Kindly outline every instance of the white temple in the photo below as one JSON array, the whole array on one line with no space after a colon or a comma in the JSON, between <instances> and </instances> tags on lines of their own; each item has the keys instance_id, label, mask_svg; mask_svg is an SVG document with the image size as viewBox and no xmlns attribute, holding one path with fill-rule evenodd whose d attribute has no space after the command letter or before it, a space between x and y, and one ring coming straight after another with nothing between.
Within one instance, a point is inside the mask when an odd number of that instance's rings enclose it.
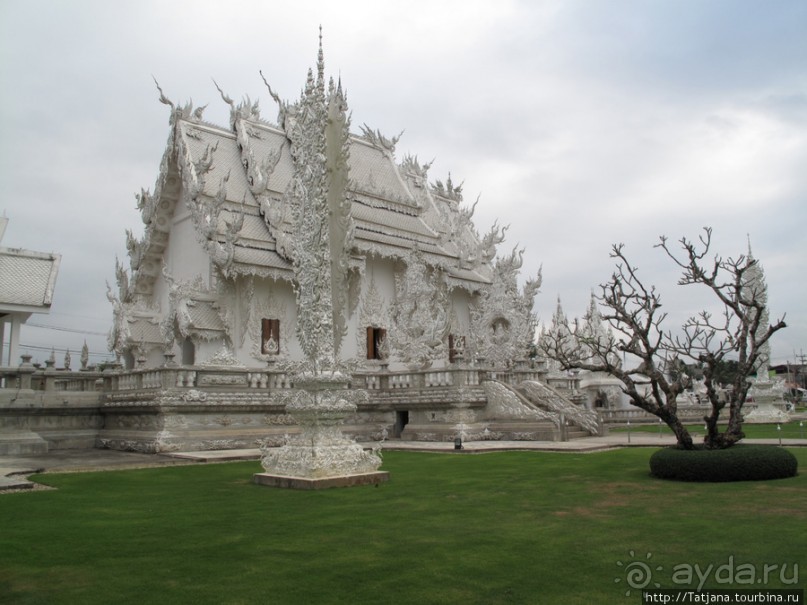
<instances>
[{"instance_id":1,"label":"white temple","mask_svg":"<svg viewBox=\"0 0 807 605\"><path fill-rule=\"evenodd\" d=\"M146 452L263 448L264 481L280 484L302 475L309 484L339 476L367 476L376 473L378 455L357 444L396 438L427 441L482 440L564 440L601 431L601 418L585 408L574 377L547 386L545 362L532 356L536 322L532 304L541 282L540 272L519 284L523 249L496 256L506 230L496 224L482 236L472 222L474 206L463 203L462 188L450 179L430 181L429 168L413 157L396 158L397 137L389 138L366 126L352 132L342 83L326 82L321 43L317 61L297 102L283 101L265 84L278 109L276 123L261 118L257 100L236 102L219 90L231 111L226 127L203 121L203 108L173 103L160 91L160 100L170 108L168 140L154 188L136 196L144 227L142 237L127 230L128 263L116 262L117 288L107 287L115 316L108 343L124 363L78 373L35 368L29 363L8 370L9 379L20 387L13 393L0 390L0 412L13 403L13 434L4 440L19 449L19 426L24 425L55 447L95 447ZM41 401L55 413L32 414L27 405Z\"/></svg>"},{"instance_id":2,"label":"white temple","mask_svg":"<svg viewBox=\"0 0 807 605\"><path fill-rule=\"evenodd\" d=\"M154 191L143 191L136 197L146 232L139 238L127 231L129 267L117 266L118 292L109 291L116 319L109 343L129 368L162 366L166 353L185 365L228 362L249 367L303 359L304 336L312 327L299 331L295 295L295 263L309 262L296 218L302 209L298 188L307 186L293 178L312 154L329 155L327 195L340 214L332 226L344 231L331 254L338 267L333 273L333 319L343 336L338 356L361 367L417 368L444 367L456 360L484 359L503 368L527 356L535 326L532 306L541 276L528 280L520 291L516 285L523 251L494 259L506 229L495 226L481 237L472 223L474 206L463 204L461 186L429 180L429 167L412 157L395 158L396 137L389 138L363 125L359 134L351 133L342 83L325 85L321 49L316 73L310 72L305 91L297 102L282 101L268 88L279 109L276 124L261 118L257 101L234 102L223 91L220 96L231 106L230 123L226 128L203 121L203 107L180 106L160 96L171 109L169 138ZM325 141L317 143L299 125L311 116L327 122Z\"/></svg>"}]
</instances>

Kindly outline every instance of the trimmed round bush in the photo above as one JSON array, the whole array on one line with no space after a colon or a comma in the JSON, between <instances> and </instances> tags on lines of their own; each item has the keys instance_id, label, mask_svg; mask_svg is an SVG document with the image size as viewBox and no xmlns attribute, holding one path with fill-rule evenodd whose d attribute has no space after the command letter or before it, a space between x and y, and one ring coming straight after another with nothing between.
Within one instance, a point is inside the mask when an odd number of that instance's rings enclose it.
<instances>
[{"instance_id":1,"label":"trimmed round bush","mask_svg":"<svg viewBox=\"0 0 807 605\"><path fill-rule=\"evenodd\" d=\"M676 447L664 448L654 453L650 459L651 475L664 479L697 482L726 482L776 479L797 476L798 462L794 455L781 447L769 445L760 445L738 444L726 449L708 449L700 445L692 450L686 450Z\"/></svg>"}]
</instances>

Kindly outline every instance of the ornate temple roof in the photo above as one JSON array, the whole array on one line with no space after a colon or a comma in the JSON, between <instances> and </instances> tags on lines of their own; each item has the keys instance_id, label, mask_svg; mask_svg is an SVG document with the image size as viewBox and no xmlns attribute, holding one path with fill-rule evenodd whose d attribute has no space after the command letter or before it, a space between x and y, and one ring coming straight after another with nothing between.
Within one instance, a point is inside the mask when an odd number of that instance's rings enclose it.
<instances>
[{"instance_id":1,"label":"ornate temple roof","mask_svg":"<svg viewBox=\"0 0 807 605\"><path fill-rule=\"evenodd\" d=\"M61 258L58 254L43 253L23 249L0 247L0 312L18 311L27 312L45 312L50 308Z\"/></svg>"},{"instance_id":2,"label":"ornate temple roof","mask_svg":"<svg viewBox=\"0 0 807 605\"><path fill-rule=\"evenodd\" d=\"M127 335L131 342L143 346L157 346L162 344L163 340L160 330L159 321L159 317L154 314L147 315L135 312L127 320Z\"/></svg>"},{"instance_id":3,"label":"ornate temple roof","mask_svg":"<svg viewBox=\"0 0 807 605\"><path fill-rule=\"evenodd\" d=\"M410 189L411 184L395 162L392 154L358 135L350 135L348 165L350 179L348 195L352 205L351 216L355 226L356 251L377 253L384 256L403 256L416 245L435 264L443 265L453 274L452 260L457 260L458 247L446 237L451 225L438 223L440 212L425 213L427 205L436 210L437 202L428 191L418 192L425 202L417 199ZM201 193L211 201L221 193L221 184L226 182L224 204L230 213L243 213L243 223L234 246L234 267L235 272L260 273L259 267L290 270L290 262L276 251L276 241L267 225L271 221L261 214L260 202L250 187L248 169L244 165L244 152L235 133L225 128L183 119L178 121L177 130L185 153L183 159L189 166L203 164L207 155L211 164L204 176ZM279 155L261 195L281 205L293 179L294 169L289 141L285 133L277 127L259 121L241 120L239 128L248 133L249 154L253 162L259 164ZM457 270L455 277L474 282L489 283L490 273L480 266L478 271ZM459 236L475 239L473 234L467 233ZM217 235L224 237L223 228ZM469 243L479 245L478 240Z\"/></svg>"},{"instance_id":4,"label":"ornate temple roof","mask_svg":"<svg viewBox=\"0 0 807 605\"><path fill-rule=\"evenodd\" d=\"M178 106L160 93L160 101L171 107L171 131L153 194L144 190L136 197L146 229L142 239L127 234L131 270L130 291L122 293L121 301L130 295L150 297L164 261L173 222L181 215L190 215L199 241L223 276L254 275L292 281L297 209L300 203L300 153L309 142L301 135L300 124L314 113L322 119L322 124L340 123L326 138L330 156L338 156L339 195L348 205L348 244L351 266L359 266L366 255L402 259L416 249L427 264L441 269L452 286L475 291L492 282L495 247L503 240L504 230L496 226L481 238L472 223L473 208L462 206L461 187L452 186L450 175L445 185L439 181L429 183L427 166L408 156L398 163L394 155L398 137L389 138L364 126L359 134L349 132L347 105L340 87L332 83L326 95L323 89L294 103L282 101L269 89L280 110L276 124L262 119L257 103L246 99L237 104L219 89L223 101L230 105L230 126L213 125L202 119L204 107ZM317 68L319 87L324 69L320 52Z\"/></svg>"},{"instance_id":5,"label":"ornate temple roof","mask_svg":"<svg viewBox=\"0 0 807 605\"><path fill-rule=\"evenodd\" d=\"M193 334L204 339L213 339L223 334L225 330L219 313L214 302L209 300L192 300L188 308L187 326L183 326L186 334Z\"/></svg>"},{"instance_id":6,"label":"ornate temple roof","mask_svg":"<svg viewBox=\"0 0 807 605\"><path fill-rule=\"evenodd\" d=\"M371 258L393 260L397 307L394 323L400 324L393 343L406 363L421 363L423 350L436 359L451 327L478 335L468 341L468 352L503 363L524 354L534 332L533 298L540 284L540 273L519 291L516 279L524 251L515 248L509 256L495 260L507 228L495 225L481 236L472 222L475 205L463 204L462 185L429 179L430 164L421 164L415 156L395 157L399 136L389 138L365 126L353 131L341 83L325 82L321 45L316 70L311 70L298 102L283 101L266 85L279 110L275 124L261 118L258 103L246 98L237 104L217 86L223 101L230 106L229 126L215 125L202 120L204 107L181 106L169 100L158 86L161 102L170 107L170 133L153 193L143 189L136 199L146 231L140 239L127 230L130 271L117 262L118 297L110 289L107 295L116 312L109 345L117 351L174 345L179 335L197 341L232 337L260 308L229 307L219 302L253 298L252 276L292 282L297 299L296 332L302 353L318 367L328 367L339 355L356 289ZM450 295L460 288L474 301L468 318L452 314ZM371 316L364 325L377 325ZM249 334L257 343L261 334Z\"/></svg>"}]
</instances>

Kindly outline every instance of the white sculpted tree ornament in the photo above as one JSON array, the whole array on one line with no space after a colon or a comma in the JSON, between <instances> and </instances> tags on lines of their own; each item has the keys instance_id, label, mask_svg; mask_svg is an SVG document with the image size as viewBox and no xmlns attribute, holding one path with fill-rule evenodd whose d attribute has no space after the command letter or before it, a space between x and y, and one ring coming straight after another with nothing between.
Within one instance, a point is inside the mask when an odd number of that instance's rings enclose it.
<instances>
[{"instance_id":1,"label":"white sculpted tree ornament","mask_svg":"<svg viewBox=\"0 0 807 605\"><path fill-rule=\"evenodd\" d=\"M350 376L339 357L340 345L345 335L348 298L348 256L352 239L352 223L347 195L348 173L347 156L348 122L342 89L331 82L327 96L325 91L323 53L320 39L316 79L310 70L302 97L295 107L280 106L296 117L285 121L287 135L292 145L294 175L287 195L293 198L295 237L291 247L297 305L297 336L306 358L296 369L293 381L296 390L285 410L300 424L300 433L289 436L284 446L263 449L262 465L268 474L255 476L257 482L277 484L277 476L315 480L363 475L374 477L367 482L386 480L386 473L376 473L382 460L376 451L367 451L343 435L339 426L368 395L365 391L350 389Z\"/></svg>"},{"instance_id":2,"label":"white sculpted tree ornament","mask_svg":"<svg viewBox=\"0 0 807 605\"><path fill-rule=\"evenodd\" d=\"M558 361L564 369L579 369L608 373L621 381L623 391L634 405L658 417L672 429L681 449L694 448L692 437L678 417L678 399L686 387L689 379L682 371L669 376L665 369L686 359L701 363L704 371L704 387L712 410L704 419L708 430L703 443L709 449L720 449L732 446L743 438L743 407L750 385L747 379L767 353L769 340L773 334L786 326L783 318L768 324L764 281L748 279L758 271L757 260L742 255L735 259L716 256L710 261L704 261L710 251L712 229L705 228L697 243L683 238L678 241L684 254L673 252L664 236L657 246L683 270L678 285L704 285L724 307L721 315L715 318L709 311L702 311L686 320L679 335L674 335L661 326L667 314L660 311L661 299L655 288L646 286L626 256L622 244L613 246L611 255L616 261L616 269L608 282L600 286L601 294L597 298L604 308L602 317L620 336L605 332L594 334L572 325L565 330L545 333L539 344L545 355ZM729 359L737 359L738 371L732 384L725 391L715 378L720 363ZM629 369L618 362L625 353L638 360L638 365ZM718 427L718 421L724 409L728 409L728 422L723 432Z\"/></svg>"}]
</instances>

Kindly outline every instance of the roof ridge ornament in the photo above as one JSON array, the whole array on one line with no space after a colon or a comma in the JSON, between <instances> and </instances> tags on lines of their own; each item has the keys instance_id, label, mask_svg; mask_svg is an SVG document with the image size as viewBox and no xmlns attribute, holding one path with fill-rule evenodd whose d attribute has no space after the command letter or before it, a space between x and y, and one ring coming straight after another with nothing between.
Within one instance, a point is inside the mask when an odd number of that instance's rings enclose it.
<instances>
[{"instance_id":1,"label":"roof ridge ornament","mask_svg":"<svg viewBox=\"0 0 807 605\"><path fill-rule=\"evenodd\" d=\"M206 104L194 109L192 99L187 102L184 106L180 107L167 97L155 77L151 75L160 94L159 101L171 108L171 114L170 123L174 124L177 119L185 119L197 123L202 121L204 111L208 105Z\"/></svg>"},{"instance_id":2,"label":"roof ridge ornament","mask_svg":"<svg viewBox=\"0 0 807 605\"><path fill-rule=\"evenodd\" d=\"M394 154L396 146L405 131L403 130L397 135L390 138L384 136L379 129L373 130L365 124L360 126L363 138L375 147L383 151L387 151L392 157Z\"/></svg>"},{"instance_id":3,"label":"roof ridge ornament","mask_svg":"<svg viewBox=\"0 0 807 605\"><path fill-rule=\"evenodd\" d=\"M451 177L451 173L449 172L445 186L441 180L436 180L432 186L433 193L447 199L459 202L463 201L462 188L464 184L464 181L454 187Z\"/></svg>"},{"instance_id":4,"label":"roof ridge ornament","mask_svg":"<svg viewBox=\"0 0 807 605\"><path fill-rule=\"evenodd\" d=\"M285 131L287 131L286 118L292 113L289 102L283 101L277 93L273 91L266 78L263 74L261 70L258 71L270 95L278 106L278 119L277 117L278 126Z\"/></svg>"}]
</instances>

